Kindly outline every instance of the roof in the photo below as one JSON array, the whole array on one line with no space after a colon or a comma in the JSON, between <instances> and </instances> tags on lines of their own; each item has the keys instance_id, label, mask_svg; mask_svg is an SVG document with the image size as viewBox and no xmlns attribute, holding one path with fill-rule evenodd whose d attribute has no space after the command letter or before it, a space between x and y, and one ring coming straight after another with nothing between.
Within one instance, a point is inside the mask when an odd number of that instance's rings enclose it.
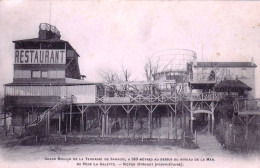
<instances>
[{"instance_id":1,"label":"roof","mask_svg":"<svg viewBox=\"0 0 260 168\"><path fill-rule=\"evenodd\" d=\"M194 67L254 67L254 68L258 66L254 63L250 62L197 62L197 65Z\"/></svg>"},{"instance_id":2,"label":"roof","mask_svg":"<svg viewBox=\"0 0 260 168\"><path fill-rule=\"evenodd\" d=\"M89 82L83 80L70 78L65 78L65 84L89 84Z\"/></svg>"},{"instance_id":3,"label":"roof","mask_svg":"<svg viewBox=\"0 0 260 168\"><path fill-rule=\"evenodd\" d=\"M32 39L28 39L18 40L13 41L14 43L23 42L64 42L68 43L68 42L57 38L47 39L33 38Z\"/></svg>"},{"instance_id":4,"label":"roof","mask_svg":"<svg viewBox=\"0 0 260 168\"><path fill-rule=\"evenodd\" d=\"M28 42L53 42L51 43L61 42L66 43L67 47L72 49L73 50L77 53L78 57L80 57L78 53L76 51L70 44L68 41L65 41L57 38L47 39L33 38L32 39L28 39L18 40L13 41L13 43Z\"/></svg>"},{"instance_id":5,"label":"roof","mask_svg":"<svg viewBox=\"0 0 260 168\"><path fill-rule=\"evenodd\" d=\"M70 85L99 85L102 83L98 83L88 82L83 80L70 78L65 78L65 82L55 83L14 83L4 84L7 86L24 86L28 85L32 86L36 85L34 86L42 86L51 85L56 86L65 85L63 86Z\"/></svg>"},{"instance_id":6,"label":"roof","mask_svg":"<svg viewBox=\"0 0 260 168\"><path fill-rule=\"evenodd\" d=\"M227 91L240 89L244 90L248 90L248 91L252 90L252 88L248 86L248 85L241 81L237 79L235 80L226 80L222 81L215 86L215 88L217 91L220 90L227 90Z\"/></svg>"}]
</instances>

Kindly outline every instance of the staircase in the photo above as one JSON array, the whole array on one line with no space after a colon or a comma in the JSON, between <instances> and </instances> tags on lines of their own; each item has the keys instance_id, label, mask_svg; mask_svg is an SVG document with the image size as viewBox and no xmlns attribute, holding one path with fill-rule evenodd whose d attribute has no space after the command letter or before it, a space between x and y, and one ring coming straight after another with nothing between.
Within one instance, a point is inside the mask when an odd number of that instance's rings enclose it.
<instances>
[{"instance_id":1,"label":"staircase","mask_svg":"<svg viewBox=\"0 0 260 168\"><path fill-rule=\"evenodd\" d=\"M57 104L52 107L48 109L42 113L33 121L28 125L27 126L26 134L30 134L40 126L45 123L48 118L52 118L54 116L68 104L71 104L73 98L63 98L65 99L61 99Z\"/></svg>"}]
</instances>

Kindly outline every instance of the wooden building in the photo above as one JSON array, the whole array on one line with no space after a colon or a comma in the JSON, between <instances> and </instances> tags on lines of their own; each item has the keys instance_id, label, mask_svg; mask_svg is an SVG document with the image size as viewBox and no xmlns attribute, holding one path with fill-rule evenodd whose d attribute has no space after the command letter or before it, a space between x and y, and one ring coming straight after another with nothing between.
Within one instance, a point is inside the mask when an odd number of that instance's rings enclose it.
<instances>
[{"instance_id":1,"label":"wooden building","mask_svg":"<svg viewBox=\"0 0 260 168\"><path fill-rule=\"evenodd\" d=\"M76 132L81 134L88 135L91 129L96 129L96 136L110 136L113 130L122 129L126 129L125 136L129 137L130 134L136 138L137 132L145 126L145 133L141 133L142 139L144 134L147 138L152 138L154 129L164 131L164 135L159 135L159 137L175 138L176 139L181 138L186 130L186 121L189 122L190 133L194 133L193 122L199 114L205 114L204 118L211 122L208 126L208 130L214 130L214 111L218 101L227 93L217 92L214 91L214 87L218 80L217 70L212 73L212 67L215 71L222 63L216 63L217 66L211 67L212 63L196 63L196 53L192 51L188 50L173 52L174 54L178 54L183 58L186 54L189 58L186 63L180 60L175 70L171 68L166 72L158 72L154 81L109 83L88 83L81 78L85 75L81 75L78 62L79 55L69 42L60 39L61 35L57 28L48 24L40 24L38 38L13 41L15 45L14 50L14 71L13 82L5 85L5 107L12 115L11 131L20 134L25 132L29 132L33 128L44 128L46 133L62 133L66 134ZM256 65L245 63L230 63L229 66L246 64L243 68L255 69ZM182 130L182 133L177 133L177 130ZM191 90L200 90L195 93Z\"/></svg>"}]
</instances>

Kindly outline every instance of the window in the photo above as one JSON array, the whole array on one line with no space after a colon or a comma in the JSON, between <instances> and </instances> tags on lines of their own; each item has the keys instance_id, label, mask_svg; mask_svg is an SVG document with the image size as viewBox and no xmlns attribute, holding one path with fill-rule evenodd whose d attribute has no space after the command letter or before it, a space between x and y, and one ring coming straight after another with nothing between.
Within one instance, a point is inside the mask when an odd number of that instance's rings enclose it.
<instances>
[{"instance_id":1,"label":"window","mask_svg":"<svg viewBox=\"0 0 260 168\"><path fill-rule=\"evenodd\" d=\"M29 70L15 70L14 73L14 78L31 78L31 71Z\"/></svg>"},{"instance_id":2,"label":"window","mask_svg":"<svg viewBox=\"0 0 260 168\"><path fill-rule=\"evenodd\" d=\"M65 71L49 71L49 77L52 78L64 78L65 76Z\"/></svg>"},{"instance_id":3,"label":"window","mask_svg":"<svg viewBox=\"0 0 260 168\"><path fill-rule=\"evenodd\" d=\"M21 73L23 73L23 78L31 78L31 71L29 70L25 70Z\"/></svg>"},{"instance_id":4,"label":"window","mask_svg":"<svg viewBox=\"0 0 260 168\"><path fill-rule=\"evenodd\" d=\"M32 78L41 78L41 71L32 71Z\"/></svg>"},{"instance_id":5,"label":"window","mask_svg":"<svg viewBox=\"0 0 260 168\"><path fill-rule=\"evenodd\" d=\"M48 78L48 71L42 71L41 73L41 77L44 78Z\"/></svg>"},{"instance_id":6,"label":"window","mask_svg":"<svg viewBox=\"0 0 260 168\"><path fill-rule=\"evenodd\" d=\"M64 78L65 76L65 71L57 71L57 78Z\"/></svg>"},{"instance_id":7,"label":"window","mask_svg":"<svg viewBox=\"0 0 260 168\"><path fill-rule=\"evenodd\" d=\"M49 78L56 78L56 71L49 71Z\"/></svg>"},{"instance_id":8,"label":"window","mask_svg":"<svg viewBox=\"0 0 260 168\"><path fill-rule=\"evenodd\" d=\"M248 78L248 74L249 75L246 69L247 68L241 68L241 78L245 78L243 79Z\"/></svg>"}]
</instances>

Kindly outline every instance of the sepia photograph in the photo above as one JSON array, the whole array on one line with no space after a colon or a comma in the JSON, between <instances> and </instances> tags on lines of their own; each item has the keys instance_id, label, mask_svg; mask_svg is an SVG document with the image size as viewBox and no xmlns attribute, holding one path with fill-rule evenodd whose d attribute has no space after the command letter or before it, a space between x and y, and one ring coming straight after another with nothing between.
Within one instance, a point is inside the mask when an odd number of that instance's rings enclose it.
<instances>
[{"instance_id":1,"label":"sepia photograph","mask_svg":"<svg viewBox=\"0 0 260 168\"><path fill-rule=\"evenodd\" d=\"M260 43L260 1L251 1L175 0L169 1L157 0L42 0L0 0L0 168L78 168L82 167L119 168L148 168L152 167L165 168L256 168L260 167L260 88Z\"/></svg>"}]
</instances>

